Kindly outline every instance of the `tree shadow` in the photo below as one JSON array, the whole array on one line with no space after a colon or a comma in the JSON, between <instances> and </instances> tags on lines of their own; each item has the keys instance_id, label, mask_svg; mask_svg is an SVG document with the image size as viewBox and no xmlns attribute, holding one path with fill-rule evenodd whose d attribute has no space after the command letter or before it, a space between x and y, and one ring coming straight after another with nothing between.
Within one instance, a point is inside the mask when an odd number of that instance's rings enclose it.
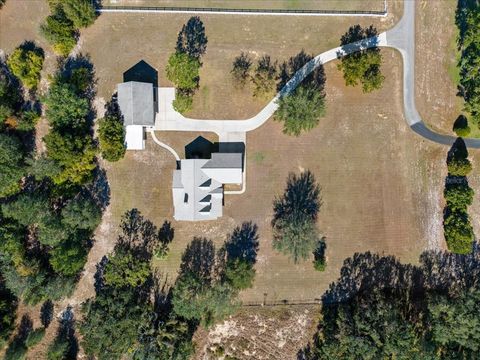
<instances>
[{"instance_id":1,"label":"tree shadow","mask_svg":"<svg viewBox=\"0 0 480 360\"><path fill-rule=\"evenodd\" d=\"M251 222L244 222L241 226L237 226L229 236L229 238L225 245L225 249L227 257L227 261L232 260L240 259L252 264L256 263L256 258L259 246L259 238L257 225Z\"/></svg>"},{"instance_id":2,"label":"tree shadow","mask_svg":"<svg viewBox=\"0 0 480 360\"><path fill-rule=\"evenodd\" d=\"M104 211L110 203L110 197L111 195L108 178L105 170L97 166L93 174L93 180L91 184L87 187L88 196Z\"/></svg>"},{"instance_id":3,"label":"tree shadow","mask_svg":"<svg viewBox=\"0 0 480 360\"><path fill-rule=\"evenodd\" d=\"M46 300L42 305L40 311L40 318L42 325L44 328L48 328L48 327L53 319L54 305L52 301L50 300Z\"/></svg>"},{"instance_id":4,"label":"tree shadow","mask_svg":"<svg viewBox=\"0 0 480 360\"><path fill-rule=\"evenodd\" d=\"M158 71L153 67L149 64L143 60L141 60L133 66L123 73L123 82L128 82L133 81L138 82L151 83L155 89L159 86L158 79Z\"/></svg>"},{"instance_id":5,"label":"tree shadow","mask_svg":"<svg viewBox=\"0 0 480 360\"><path fill-rule=\"evenodd\" d=\"M316 64L313 62L314 56L306 53L303 49L297 55L290 57L289 61L284 61L280 66L279 82L277 86L277 91L282 90L289 80L293 78L295 74L303 68L307 64L311 61L311 64L305 68L310 72L313 66L318 66L310 74L305 77L301 84L307 86L311 86L323 93L326 81L326 77L323 64Z\"/></svg>"},{"instance_id":6,"label":"tree shadow","mask_svg":"<svg viewBox=\"0 0 480 360\"><path fill-rule=\"evenodd\" d=\"M216 256L215 247L212 241L204 238L195 237L185 250L182 256L179 274L179 277L191 273L200 278L204 283L210 283L216 274L214 269Z\"/></svg>"},{"instance_id":7,"label":"tree shadow","mask_svg":"<svg viewBox=\"0 0 480 360\"><path fill-rule=\"evenodd\" d=\"M158 232L159 239L162 244L166 244L166 245L170 244L173 240L175 232L174 228L172 226L170 221L165 220Z\"/></svg>"},{"instance_id":8,"label":"tree shadow","mask_svg":"<svg viewBox=\"0 0 480 360\"><path fill-rule=\"evenodd\" d=\"M461 137L458 137L455 141L452 146L448 152L447 157L447 163L455 159L463 159L468 157L468 150L464 141Z\"/></svg>"},{"instance_id":9,"label":"tree shadow","mask_svg":"<svg viewBox=\"0 0 480 360\"><path fill-rule=\"evenodd\" d=\"M5 355L5 359L11 359L24 358L27 351L26 341L29 335L33 329L33 322L29 316L30 315L23 315L22 317L16 334L9 344L6 350Z\"/></svg>"},{"instance_id":10,"label":"tree shadow","mask_svg":"<svg viewBox=\"0 0 480 360\"><path fill-rule=\"evenodd\" d=\"M75 321L73 312L71 306L68 306L63 312L59 321L59 326L56 337L53 343L61 344L65 346L65 350L63 358L68 359L76 359L79 351L79 346L77 338L75 334Z\"/></svg>"},{"instance_id":11,"label":"tree shadow","mask_svg":"<svg viewBox=\"0 0 480 360\"><path fill-rule=\"evenodd\" d=\"M464 129L468 127L468 121L467 117L463 115L459 115L455 121L452 130L454 131L457 129Z\"/></svg>"},{"instance_id":12,"label":"tree shadow","mask_svg":"<svg viewBox=\"0 0 480 360\"><path fill-rule=\"evenodd\" d=\"M361 56L363 53L363 51L379 51L381 50L377 47L378 43L378 32L376 28L371 25L368 27L362 27L358 25L351 26L345 34L341 38L340 42L341 50L338 51L337 56L339 59L347 54L350 54L347 56Z\"/></svg>"}]
</instances>

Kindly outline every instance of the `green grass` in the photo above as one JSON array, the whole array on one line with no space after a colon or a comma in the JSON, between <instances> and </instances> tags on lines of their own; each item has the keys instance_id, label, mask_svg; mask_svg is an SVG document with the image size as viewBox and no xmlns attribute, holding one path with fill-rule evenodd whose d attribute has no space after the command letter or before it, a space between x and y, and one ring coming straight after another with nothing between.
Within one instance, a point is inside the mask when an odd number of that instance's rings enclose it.
<instances>
[{"instance_id":1,"label":"green grass","mask_svg":"<svg viewBox=\"0 0 480 360\"><path fill-rule=\"evenodd\" d=\"M265 154L261 152L256 152L252 154L251 159L257 164L262 164L265 159Z\"/></svg>"}]
</instances>

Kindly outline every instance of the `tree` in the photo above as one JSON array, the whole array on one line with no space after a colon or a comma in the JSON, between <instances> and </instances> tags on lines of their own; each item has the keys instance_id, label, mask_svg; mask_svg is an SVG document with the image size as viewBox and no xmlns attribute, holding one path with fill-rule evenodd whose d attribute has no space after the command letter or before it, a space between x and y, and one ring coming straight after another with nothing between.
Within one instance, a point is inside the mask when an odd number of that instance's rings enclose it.
<instances>
[{"instance_id":1,"label":"tree","mask_svg":"<svg viewBox=\"0 0 480 360\"><path fill-rule=\"evenodd\" d=\"M277 62L272 62L270 56L264 55L259 59L253 76L251 79L254 85L254 90L253 95L256 97L265 98L269 98L273 93L275 89L275 85L277 72Z\"/></svg>"},{"instance_id":2,"label":"tree","mask_svg":"<svg viewBox=\"0 0 480 360\"><path fill-rule=\"evenodd\" d=\"M54 83L51 87L47 95L44 100L45 105L47 106L46 115L50 123L54 128L61 129L68 131L75 130L84 129L86 125L86 117L90 110L88 100L77 95L75 89L70 84L62 83Z\"/></svg>"},{"instance_id":3,"label":"tree","mask_svg":"<svg viewBox=\"0 0 480 360\"><path fill-rule=\"evenodd\" d=\"M190 321L199 321L203 326L207 327L211 326L214 322L222 319L234 311L237 304L235 300L236 292L231 286L223 281L224 277L216 266L219 262L215 251L215 247L212 241L203 238L194 238L185 251L182 257L182 262L180 272L172 292L172 303L174 312L180 317Z\"/></svg>"},{"instance_id":4,"label":"tree","mask_svg":"<svg viewBox=\"0 0 480 360\"><path fill-rule=\"evenodd\" d=\"M176 314L188 320L198 320L202 326L207 327L231 314L236 309L236 303L234 300L234 293L228 285L219 283L205 283L196 275L192 273L187 273L177 279L173 292L172 303Z\"/></svg>"},{"instance_id":5,"label":"tree","mask_svg":"<svg viewBox=\"0 0 480 360\"><path fill-rule=\"evenodd\" d=\"M258 239L257 226L251 222L244 222L240 227L236 227L225 244L226 259L225 272L225 276L227 283L235 289L239 290L248 288L252 286L255 275L255 270L253 267L255 263L259 244Z\"/></svg>"},{"instance_id":6,"label":"tree","mask_svg":"<svg viewBox=\"0 0 480 360\"><path fill-rule=\"evenodd\" d=\"M13 51L8 58L7 63L13 74L20 79L26 88L31 89L36 88L40 80L40 73L43 67L44 55L43 50L37 47L32 43L25 43Z\"/></svg>"},{"instance_id":7,"label":"tree","mask_svg":"<svg viewBox=\"0 0 480 360\"><path fill-rule=\"evenodd\" d=\"M467 254L471 253L474 239L474 234L468 214L463 210L457 210L455 211L448 211L444 219L444 234L447 244L449 250L458 254Z\"/></svg>"},{"instance_id":8,"label":"tree","mask_svg":"<svg viewBox=\"0 0 480 360\"><path fill-rule=\"evenodd\" d=\"M93 145L90 137L82 137L71 134L66 134L62 135L58 131L52 130L43 139L47 148L48 157L56 162L60 166L61 170L58 174L54 174L52 178L55 184L59 185L66 184L76 185L80 184L84 184L93 178L92 172L96 167L95 161L96 151Z\"/></svg>"},{"instance_id":9,"label":"tree","mask_svg":"<svg viewBox=\"0 0 480 360\"><path fill-rule=\"evenodd\" d=\"M2 204L2 212L4 217L14 219L20 224L26 226L41 224L49 214L49 205L48 200L45 195L39 192L30 193L24 192L13 201Z\"/></svg>"},{"instance_id":10,"label":"tree","mask_svg":"<svg viewBox=\"0 0 480 360\"><path fill-rule=\"evenodd\" d=\"M93 24L96 18L95 9L92 1L86 0L65 0L62 4L63 9L67 18L72 21L73 25L77 28L87 27Z\"/></svg>"},{"instance_id":11,"label":"tree","mask_svg":"<svg viewBox=\"0 0 480 360\"><path fill-rule=\"evenodd\" d=\"M176 52L170 56L166 69L168 79L173 82L175 86L179 89L186 91L192 91L198 87L199 75L200 62L195 58L185 53Z\"/></svg>"},{"instance_id":12,"label":"tree","mask_svg":"<svg viewBox=\"0 0 480 360\"><path fill-rule=\"evenodd\" d=\"M20 181L24 175L25 171L24 154L20 141L16 137L5 134L0 134L0 197L12 195L20 190Z\"/></svg>"},{"instance_id":13,"label":"tree","mask_svg":"<svg viewBox=\"0 0 480 360\"><path fill-rule=\"evenodd\" d=\"M55 272L67 276L72 276L77 275L84 266L86 262L88 253L86 245L81 238L79 239L77 234L77 238L74 237L55 246L50 252L50 264Z\"/></svg>"},{"instance_id":14,"label":"tree","mask_svg":"<svg viewBox=\"0 0 480 360\"><path fill-rule=\"evenodd\" d=\"M68 202L66 206L62 210L62 222L71 228L76 229L82 229L92 231L97 227L100 222L102 213L100 208L92 199L87 197L84 195L80 195Z\"/></svg>"},{"instance_id":15,"label":"tree","mask_svg":"<svg viewBox=\"0 0 480 360\"><path fill-rule=\"evenodd\" d=\"M46 18L46 22L41 25L41 33L52 46L56 53L63 56L68 56L71 50L75 47L77 39L77 32L73 23L70 19L67 18L61 6L57 6L54 13Z\"/></svg>"},{"instance_id":16,"label":"tree","mask_svg":"<svg viewBox=\"0 0 480 360\"><path fill-rule=\"evenodd\" d=\"M296 264L301 259L306 259L313 251L319 239L319 235L315 224L321 203L319 198L320 192L320 188L316 183L313 175L310 171L306 171L297 176L291 172L287 180L287 187L282 198L275 199L274 204L274 217L272 221L274 236L273 243L273 247L284 254L289 254Z\"/></svg>"},{"instance_id":17,"label":"tree","mask_svg":"<svg viewBox=\"0 0 480 360\"><path fill-rule=\"evenodd\" d=\"M472 204L473 200L474 192L466 183L456 183L447 185L444 191L444 197L447 203L447 207L452 210L466 210L468 206Z\"/></svg>"},{"instance_id":18,"label":"tree","mask_svg":"<svg viewBox=\"0 0 480 360\"><path fill-rule=\"evenodd\" d=\"M435 296L429 303L429 312L431 316L432 330L433 340L443 347L450 348L454 351L457 349L465 349L474 354L480 352L480 318L478 315L478 305L480 302L480 291L476 288L471 290L453 299L443 296Z\"/></svg>"},{"instance_id":19,"label":"tree","mask_svg":"<svg viewBox=\"0 0 480 360\"><path fill-rule=\"evenodd\" d=\"M357 51L349 54L342 54L341 61L337 68L342 71L347 86L355 86L360 82L362 85L363 92L367 93L381 88L383 84L384 78L380 70L382 60L382 56L379 48L369 43L374 41L368 39L377 36L377 30L371 26L368 28L363 28L359 25L355 25L350 28L347 33L342 36L340 45L344 46L356 42L360 42Z\"/></svg>"},{"instance_id":20,"label":"tree","mask_svg":"<svg viewBox=\"0 0 480 360\"><path fill-rule=\"evenodd\" d=\"M233 78L236 85L240 87L244 87L248 78L249 78L252 61L249 55L241 51L241 54L235 58L231 72Z\"/></svg>"},{"instance_id":21,"label":"tree","mask_svg":"<svg viewBox=\"0 0 480 360\"><path fill-rule=\"evenodd\" d=\"M191 110L193 105L193 100L192 95L188 92L177 90L176 92L176 96L173 102L172 103L173 107L177 112L181 113L185 113Z\"/></svg>"},{"instance_id":22,"label":"tree","mask_svg":"<svg viewBox=\"0 0 480 360\"><path fill-rule=\"evenodd\" d=\"M125 141L125 129L120 119L113 116L107 116L104 118L99 120L99 129L98 127L99 135L100 149L103 158L108 161L113 162L117 161L123 158L126 150Z\"/></svg>"},{"instance_id":23,"label":"tree","mask_svg":"<svg viewBox=\"0 0 480 360\"><path fill-rule=\"evenodd\" d=\"M117 249L114 255L109 257L105 270L104 275L105 284L114 287L124 287L128 286L133 287L137 287L142 285L146 282L150 275L150 265L145 259L136 258L132 252L121 249Z\"/></svg>"},{"instance_id":24,"label":"tree","mask_svg":"<svg viewBox=\"0 0 480 360\"><path fill-rule=\"evenodd\" d=\"M321 117L325 116L325 105L324 94L313 88L300 86L292 94L284 95L277 101L278 107L274 117L275 120L284 123L283 132L289 135L298 136L303 132L301 131L307 132L317 126Z\"/></svg>"},{"instance_id":25,"label":"tree","mask_svg":"<svg viewBox=\"0 0 480 360\"><path fill-rule=\"evenodd\" d=\"M188 55L188 56L199 60L201 56L205 53L208 40L205 34L205 28L202 22L198 16L194 16L189 19L187 23L183 26L181 31L179 32L176 47L176 53L183 53Z\"/></svg>"},{"instance_id":26,"label":"tree","mask_svg":"<svg viewBox=\"0 0 480 360\"><path fill-rule=\"evenodd\" d=\"M0 348L3 348L4 344L11 334L13 332L16 314L17 306L17 298L12 294L10 290L6 288L3 280L0 273Z\"/></svg>"}]
</instances>

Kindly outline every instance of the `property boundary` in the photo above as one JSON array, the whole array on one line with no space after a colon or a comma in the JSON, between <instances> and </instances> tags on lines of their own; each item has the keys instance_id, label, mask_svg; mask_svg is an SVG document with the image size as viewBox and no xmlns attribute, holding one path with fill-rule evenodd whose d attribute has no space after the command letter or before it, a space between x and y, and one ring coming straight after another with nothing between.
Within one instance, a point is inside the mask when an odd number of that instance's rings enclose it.
<instances>
[{"instance_id":1,"label":"property boundary","mask_svg":"<svg viewBox=\"0 0 480 360\"><path fill-rule=\"evenodd\" d=\"M268 301L261 302L247 301L242 301L241 306L244 307L263 307L284 306L291 306L314 305L321 305L323 300L319 299L296 300L292 300L282 299L284 300Z\"/></svg>"},{"instance_id":2,"label":"property boundary","mask_svg":"<svg viewBox=\"0 0 480 360\"><path fill-rule=\"evenodd\" d=\"M113 5L97 6L96 10L101 13L117 12L132 13L187 13L202 14L245 15L259 15L294 16L356 16L379 17L385 17L388 15L387 0L384 0L384 9L382 10L322 10L306 10L284 9L239 9L217 8L182 7L162 7L140 6L119 6Z\"/></svg>"}]
</instances>

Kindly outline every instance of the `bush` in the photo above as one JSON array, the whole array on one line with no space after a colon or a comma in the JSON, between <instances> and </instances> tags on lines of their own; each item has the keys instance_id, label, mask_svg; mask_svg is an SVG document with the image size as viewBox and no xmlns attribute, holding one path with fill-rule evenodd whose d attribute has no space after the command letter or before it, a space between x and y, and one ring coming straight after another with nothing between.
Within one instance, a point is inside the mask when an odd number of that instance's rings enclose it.
<instances>
[{"instance_id":1,"label":"bush","mask_svg":"<svg viewBox=\"0 0 480 360\"><path fill-rule=\"evenodd\" d=\"M313 262L315 270L320 271L324 271L326 268L326 254L325 256L326 248L326 243L324 239L321 239L318 243L316 248L313 254L314 254L314 260Z\"/></svg>"},{"instance_id":2,"label":"bush","mask_svg":"<svg viewBox=\"0 0 480 360\"><path fill-rule=\"evenodd\" d=\"M303 132L308 132L317 126L321 117L325 116L325 102L323 93L311 87L300 86L293 93L281 97L277 102L278 108L274 116L275 121L284 122L283 132L288 135L298 136Z\"/></svg>"},{"instance_id":3,"label":"bush","mask_svg":"<svg viewBox=\"0 0 480 360\"><path fill-rule=\"evenodd\" d=\"M270 56L266 55L260 58L255 69L255 72L251 79L254 85L254 89L253 96L261 98L268 98L274 95L277 72L277 62L272 62Z\"/></svg>"},{"instance_id":4,"label":"bush","mask_svg":"<svg viewBox=\"0 0 480 360\"><path fill-rule=\"evenodd\" d=\"M43 50L30 43L27 43L15 49L8 58L7 62L8 66L14 75L21 80L24 86L29 89L33 89L36 88L40 80L40 75L43 65L44 57Z\"/></svg>"},{"instance_id":5,"label":"bush","mask_svg":"<svg viewBox=\"0 0 480 360\"><path fill-rule=\"evenodd\" d=\"M64 0L62 4L66 17L73 22L73 24L76 28L80 28L87 27L93 24L96 18L95 8L92 1L88 0Z\"/></svg>"},{"instance_id":6,"label":"bush","mask_svg":"<svg viewBox=\"0 0 480 360\"><path fill-rule=\"evenodd\" d=\"M16 129L20 131L26 131L24 132L32 131L34 130L37 123L40 118L40 115L35 111L32 110L28 111L24 111L17 120L17 124Z\"/></svg>"},{"instance_id":7,"label":"bush","mask_svg":"<svg viewBox=\"0 0 480 360\"><path fill-rule=\"evenodd\" d=\"M177 88L186 91L190 91L198 88L200 63L199 60L184 53L176 52L170 56L166 69L167 77Z\"/></svg>"},{"instance_id":8,"label":"bush","mask_svg":"<svg viewBox=\"0 0 480 360\"><path fill-rule=\"evenodd\" d=\"M28 348L32 347L36 345L44 338L45 334L45 328L42 327L34 330L29 333L26 340L25 344Z\"/></svg>"},{"instance_id":9,"label":"bush","mask_svg":"<svg viewBox=\"0 0 480 360\"><path fill-rule=\"evenodd\" d=\"M252 265L248 262L244 260L238 259L227 262L225 270L225 276L228 283L235 289L241 290L246 289L252 287L255 276L255 270Z\"/></svg>"},{"instance_id":10,"label":"bush","mask_svg":"<svg viewBox=\"0 0 480 360\"><path fill-rule=\"evenodd\" d=\"M193 100L192 95L189 94L184 92L180 91L177 90L176 95L176 97L172 104L174 109L178 112L181 113L185 113L191 110L192 108Z\"/></svg>"},{"instance_id":11,"label":"bush","mask_svg":"<svg viewBox=\"0 0 480 360\"><path fill-rule=\"evenodd\" d=\"M60 6L57 6L54 13L46 18L45 23L41 25L41 33L52 46L55 52L62 56L67 56L76 45L77 37L77 32L73 23L70 19L68 19Z\"/></svg>"},{"instance_id":12,"label":"bush","mask_svg":"<svg viewBox=\"0 0 480 360\"><path fill-rule=\"evenodd\" d=\"M101 153L103 158L108 161L113 162L117 161L123 158L126 150L125 141L125 129L120 119L113 116L107 116L104 118L99 120L99 141Z\"/></svg>"}]
</instances>

